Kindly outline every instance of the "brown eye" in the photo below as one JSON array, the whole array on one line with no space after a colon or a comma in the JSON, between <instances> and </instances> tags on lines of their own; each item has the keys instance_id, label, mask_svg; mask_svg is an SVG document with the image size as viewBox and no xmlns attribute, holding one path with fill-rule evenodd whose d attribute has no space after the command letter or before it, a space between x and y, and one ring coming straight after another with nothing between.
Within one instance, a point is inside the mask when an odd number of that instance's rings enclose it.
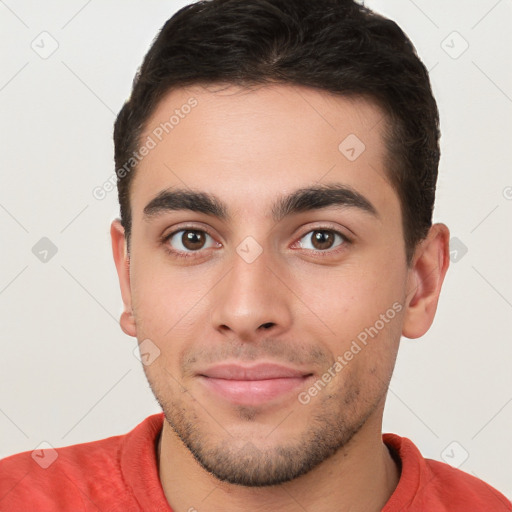
<instances>
[{"instance_id":1,"label":"brown eye","mask_svg":"<svg viewBox=\"0 0 512 512\"><path fill-rule=\"evenodd\" d=\"M341 234L333 230L312 230L301 238L300 245L302 248L320 251L325 251L334 247L336 247L346 242L346 238Z\"/></svg>"},{"instance_id":2,"label":"brown eye","mask_svg":"<svg viewBox=\"0 0 512 512\"><path fill-rule=\"evenodd\" d=\"M327 249L331 248L334 243L334 234L330 232L326 231L314 231L312 237L312 244L316 249L321 250Z\"/></svg>"},{"instance_id":3,"label":"brown eye","mask_svg":"<svg viewBox=\"0 0 512 512\"><path fill-rule=\"evenodd\" d=\"M183 246L187 249L192 250L196 250L200 249L204 246L206 238L204 232L188 230L183 232L181 239Z\"/></svg>"},{"instance_id":4,"label":"brown eye","mask_svg":"<svg viewBox=\"0 0 512 512\"><path fill-rule=\"evenodd\" d=\"M180 252L185 253L196 252L202 249L213 247L215 243L211 236L202 230L182 229L172 234L167 238L167 242L175 252Z\"/></svg>"}]
</instances>

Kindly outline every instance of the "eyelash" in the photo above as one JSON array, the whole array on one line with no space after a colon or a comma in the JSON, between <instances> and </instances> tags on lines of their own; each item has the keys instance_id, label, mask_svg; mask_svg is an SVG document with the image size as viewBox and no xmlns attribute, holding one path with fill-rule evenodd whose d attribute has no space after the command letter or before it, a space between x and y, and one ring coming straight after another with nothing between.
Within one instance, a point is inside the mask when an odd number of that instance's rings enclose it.
<instances>
[{"instance_id":1,"label":"eyelash","mask_svg":"<svg viewBox=\"0 0 512 512\"><path fill-rule=\"evenodd\" d=\"M352 244L353 240L333 227L321 226L310 230L302 234L293 245L295 245L303 238L307 235L317 231L324 231L332 233L341 237L342 239L342 243L333 249L321 250L314 250L307 249L308 253L313 253L315 257L323 258L324 257L330 256L344 250L346 246ZM202 252L201 250L188 252L183 252L172 249L168 243L171 238L178 233L188 231L195 231L203 233L207 235L213 239L214 238L205 228L190 227L184 226L162 237L161 242L165 249L172 257L188 259L199 257L195 254Z\"/></svg>"},{"instance_id":2,"label":"eyelash","mask_svg":"<svg viewBox=\"0 0 512 512\"><path fill-rule=\"evenodd\" d=\"M306 249L307 252L312 255L316 258L320 258L331 257L340 253L346 250L347 246L353 244L353 240L343 233L336 229L332 227L324 226L319 226L321 227L316 227L305 232L298 238L297 242L294 242L294 246L300 242L303 238L315 232L328 232L338 236L342 239L341 243L337 246L331 249L322 250L318 250Z\"/></svg>"},{"instance_id":3,"label":"eyelash","mask_svg":"<svg viewBox=\"0 0 512 512\"><path fill-rule=\"evenodd\" d=\"M168 242L172 237L178 233L188 231L195 231L199 232L204 233L213 239L214 238L208 231L203 228L200 229L196 227L185 226L174 231L169 234L164 236L161 241L165 249L172 257L188 259L197 257L196 254L201 252L201 250L188 252L183 252L175 250L171 248Z\"/></svg>"}]
</instances>

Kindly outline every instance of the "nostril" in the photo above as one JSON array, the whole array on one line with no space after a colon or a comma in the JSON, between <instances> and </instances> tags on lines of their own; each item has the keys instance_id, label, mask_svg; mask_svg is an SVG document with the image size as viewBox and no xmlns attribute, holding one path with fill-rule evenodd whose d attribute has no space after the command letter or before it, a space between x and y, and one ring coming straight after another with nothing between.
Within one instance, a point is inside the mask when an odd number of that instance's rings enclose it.
<instances>
[{"instance_id":1,"label":"nostril","mask_svg":"<svg viewBox=\"0 0 512 512\"><path fill-rule=\"evenodd\" d=\"M271 328L274 324L275 323L269 322L267 323L263 324L260 326L264 328L267 329Z\"/></svg>"}]
</instances>

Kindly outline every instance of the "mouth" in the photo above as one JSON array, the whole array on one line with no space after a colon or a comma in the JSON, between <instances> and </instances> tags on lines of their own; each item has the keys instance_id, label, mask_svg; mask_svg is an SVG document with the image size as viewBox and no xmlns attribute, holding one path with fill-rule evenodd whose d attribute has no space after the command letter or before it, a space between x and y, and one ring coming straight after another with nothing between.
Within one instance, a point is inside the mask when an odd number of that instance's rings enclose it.
<instances>
[{"instance_id":1,"label":"mouth","mask_svg":"<svg viewBox=\"0 0 512 512\"><path fill-rule=\"evenodd\" d=\"M215 366L202 371L196 374L207 390L236 405L253 406L284 398L305 385L307 381L313 377L313 373L270 363L265 363L252 366L247 366L232 364L224 364Z\"/></svg>"}]
</instances>

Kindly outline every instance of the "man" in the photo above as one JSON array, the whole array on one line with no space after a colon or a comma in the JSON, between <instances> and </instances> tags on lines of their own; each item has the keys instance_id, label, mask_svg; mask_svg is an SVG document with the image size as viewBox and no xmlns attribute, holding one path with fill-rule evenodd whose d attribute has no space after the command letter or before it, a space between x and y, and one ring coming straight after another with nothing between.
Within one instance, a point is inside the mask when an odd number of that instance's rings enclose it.
<instances>
[{"instance_id":1,"label":"man","mask_svg":"<svg viewBox=\"0 0 512 512\"><path fill-rule=\"evenodd\" d=\"M117 118L114 136L121 218L111 225L112 246L124 305L122 331L138 339L147 378L164 414L149 417L127 435L58 449L58 458L46 470L35 463L30 452L9 457L1 463L0 510L231 511L239 510L512 511L512 505L503 495L479 479L440 462L424 459L411 441L394 434L382 434L383 408L401 337L419 338L431 327L448 262L448 227L431 223L439 156L438 114L426 71L404 33L393 23L348 0L213 0L184 7L164 25L137 75L132 94Z\"/></svg>"}]
</instances>

